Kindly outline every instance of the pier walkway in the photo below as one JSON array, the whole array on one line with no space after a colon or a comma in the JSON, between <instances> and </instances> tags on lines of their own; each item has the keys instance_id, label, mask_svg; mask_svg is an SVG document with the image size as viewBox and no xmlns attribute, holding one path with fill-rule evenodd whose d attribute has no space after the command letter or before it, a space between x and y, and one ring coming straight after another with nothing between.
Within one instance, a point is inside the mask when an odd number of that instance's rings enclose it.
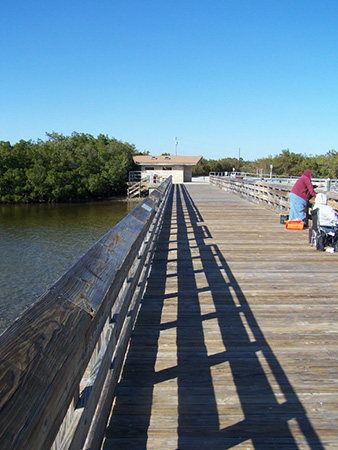
<instances>
[{"instance_id":1,"label":"pier walkway","mask_svg":"<svg viewBox=\"0 0 338 450\"><path fill-rule=\"evenodd\" d=\"M130 343L103 445L103 449L136 450L222 450L226 449L257 450L338 449L338 379L337 374L338 340L337 255L318 252L308 244L308 231L288 231L279 222L279 214L210 185L187 184L173 186L168 202L147 285Z\"/></svg>"}]
</instances>

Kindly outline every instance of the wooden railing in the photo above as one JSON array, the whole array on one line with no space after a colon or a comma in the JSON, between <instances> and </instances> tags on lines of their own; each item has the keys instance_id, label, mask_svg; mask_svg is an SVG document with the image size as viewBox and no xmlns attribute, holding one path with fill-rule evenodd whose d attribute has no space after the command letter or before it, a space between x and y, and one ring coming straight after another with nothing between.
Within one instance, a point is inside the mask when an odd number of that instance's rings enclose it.
<instances>
[{"instance_id":1,"label":"wooden railing","mask_svg":"<svg viewBox=\"0 0 338 450\"><path fill-rule=\"evenodd\" d=\"M226 191L231 191L252 202L261 204L279 213L288 213L290 205L289 200L289 193L293 186L276 183L271 183L263 181L249 181L242 179L237 179L229 177L217 176L210 175L209 179L211 184L216 186ZM338 193L334 192L328 192L328 204L338 211Z\"/></svg>"},{"instance_id":2,"label":"wooden railing","mask_svg":"<svg viewBox=\"0 0 338 450\"><path fill-rule=\"evenodd\" d=\"M147 193L149 189L149 184L147 178L145 181L141 181L135 182L130 185L127 190L127 195L128 199L136 198L140 198L141 196L145 196L145 193Z\"/></svg>"},{"instance_id":3,"label":"wooden railing","mask_svg":"<svg viewBox=\"0 0 338 450\"><path fill-rule=\"evenodd\" d=\"M2 449L66 449L99 448L110 409L115 387L119 377L130 334L138 312L140 299L144 289L155 242L160 229L164 210L171 187L171 178L161 184L158 189L134 208L132 212L102 238L33 305L0 336L0 441Z\"/></svg>"},{"instance_id":4,"label":"wooden railing","mask_svg":"<svg viewBox=\"0 0 338 450\"><path fill-rule=\"evenodd\" d=\"M155 174L151 177L139 171L140 176L139 176L137 181L129 181L128 184L127 195L128 199L139 198L148 194L149 190L155 189L166 179L172 177L171 174L165 177ZM132 172L132 174L138 175L138 172ZM133 176L130 176L130 180L134 178Z\"/></svg>"}]
</instances>

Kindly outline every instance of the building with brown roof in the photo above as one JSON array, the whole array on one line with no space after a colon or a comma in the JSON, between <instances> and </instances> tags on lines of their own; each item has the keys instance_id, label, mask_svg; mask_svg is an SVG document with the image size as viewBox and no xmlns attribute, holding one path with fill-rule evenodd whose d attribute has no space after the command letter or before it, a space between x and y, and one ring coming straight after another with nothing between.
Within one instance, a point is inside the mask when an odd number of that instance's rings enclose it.
<instances>
[{"instance_id":1,"label":"building with brown roof","mask_svg":"<svg viewBox=\"0 0 338 450\"><path fill-rule=\"evenodd\" d=\"M173 178L173 183L191 182L192 176L192 168L201 160L202 156L179 156L163 155L159 156L145 155L139 155L133 157L135 163L140 166L141 174L148 175L151 182L156 181L157 177L159 180L167 178L171 174Z\"/></svg>"}]
</instances>

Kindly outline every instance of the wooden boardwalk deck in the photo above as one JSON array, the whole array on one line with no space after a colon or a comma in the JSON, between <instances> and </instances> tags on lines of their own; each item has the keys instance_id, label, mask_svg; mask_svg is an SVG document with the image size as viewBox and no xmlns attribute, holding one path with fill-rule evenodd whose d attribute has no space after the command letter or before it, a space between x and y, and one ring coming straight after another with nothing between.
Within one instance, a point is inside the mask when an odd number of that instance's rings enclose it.
<instances>
[{"instance_id":1,"label":"wooden boardwalk deck","mask_svg":"<svg viewBox=\"0 0 338 450\"><path fill-rule=\"evenodd\" d=\"M338 255L318 252L308 244L308 232L286 230L279 222L278 214L211 186L190 184L173 187L147 287L129 349L103 448L137 450L200 450L229 449L254 450L338 449L338 324L337 271Z\"/></svg>"}]
</instances>

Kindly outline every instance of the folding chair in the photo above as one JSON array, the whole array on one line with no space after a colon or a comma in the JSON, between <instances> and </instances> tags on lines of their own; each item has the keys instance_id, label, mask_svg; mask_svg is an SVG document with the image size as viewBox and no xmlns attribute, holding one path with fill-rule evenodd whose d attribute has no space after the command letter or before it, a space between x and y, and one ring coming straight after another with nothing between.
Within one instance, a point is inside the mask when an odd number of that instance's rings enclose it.
<instances>
[{"instance_id":1,"label":"folding chair","mask_svg":"<svg viewBox=\"0 0 338 450\"><path fill-rule=\"evenodd\" d=\"M332 227L320 226L319 219L319 209L317 208L312 211L311 215L312 219L311 234L310 242L311 246L316 245L317 250L323 251L326 246L334 247L336 253L338 250L338 232L337 227Z\"/></svg>"}]
</instances>

